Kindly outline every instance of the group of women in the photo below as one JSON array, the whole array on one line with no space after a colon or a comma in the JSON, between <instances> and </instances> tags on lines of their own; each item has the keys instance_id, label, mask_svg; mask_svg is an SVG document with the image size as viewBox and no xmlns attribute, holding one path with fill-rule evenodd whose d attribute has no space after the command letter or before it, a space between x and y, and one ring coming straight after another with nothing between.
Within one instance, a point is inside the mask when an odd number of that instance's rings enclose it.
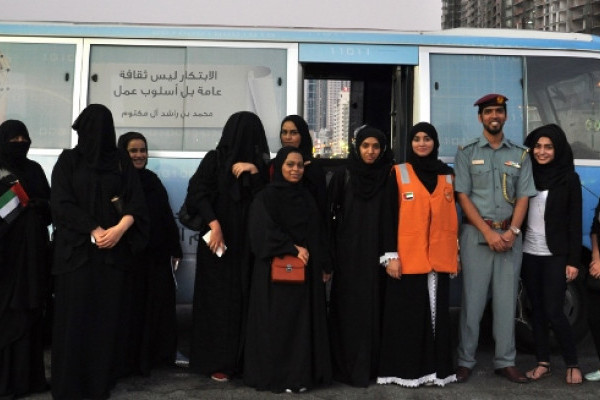
<instances>
[{"instance_id":1,"label":"group of women","mask_svg":"<svg viewBox=\"0 0 600 400\"><path fill-rule=\"evenodd\" d=\"M208 152L191 178L185 202L189 213L201 216L208 232L198 244L190 368L219 382L240 376L249 387L276 392L302 392L334 380L365 388L372 382L410 387L425 385L443 386L456 380L453 370L448 300L450 278L458 272L458 221L453 189L453 169L438 159L439 139L435 127L423 121L409 129L406 162L395 166L386 135L369 125L356 130L347 166L337 169L326 184L326 173L312 154L312 141L306 122L296 114L283 119L280 134L282 147L272 161L261 119L251 112L237 112L228 119L216 149ZM130 132L117 139L110 110L94 103L83 111L72 126L79 136L77 147L62 152L52 172L52 193L40 165L26 158L31 141L24 123L10 120L0 125L0 195L21 185L28 197L21 200L14 221L2 220L0 236L0 395L17 396L46 389L40 324L53 273L54 313L52 356L52 394L55 399L108 398L117 378L133 373L148 374L154 365L173 364L177 347L173 269L182 256L178 233L163 185L155 174L146 169L148 144L142 133ZM527 137L538 195L531 199L525 232L523 279L533 307L537 365L526 374L533 381L551 374L547 328L551 324L562 348L569 384L582 381L571 330L561 309L567 282L577 277L581 239L581 189L565 133L554 124L538 128ZM300 260L301 282L282 282L273 278L272 259L288 255ZM593 257L589 274L600 279L599 218L592 225ZM49 259L47 225L55 225L53 263ZM591 319L593 338L600 344L599 318ZM588 380L600 380L600 371L585 375ZM326 284L331 281L329 308L326 302Z\"/></svg>"},{"instance_id":2,"label":"group of women","mask_svg":"<svg viewBox=\"0 0 600 400\"><path fill-rule=\"evenodd\" d=\"M142 134L132 132L121 136L118 146L111 112L104 105L92 104L83 111L72 126L78 135L78 144L72 149L63 151L53 169L51 191L41 166L26 158L31 141L24 123L13 120L5 121L0 127L0 169L2 194L21 186L18 216L3 221L0 227L0 297L0 396L10 398L48 389L43 360L43 313L52 313L51 388L53 397L57 399L108 398L117 378L134 373L149 374L151 368L164 364L173 365L176 353L176 333L175 292L170 263L181 258L178 229L169 205L166 191L155 174L145 169L147 145ZM49 251L48 226L51 222L54 227L53 252ZM48 303L50 291L53 295L53 311Z\"/></svg>"}]
</instances>

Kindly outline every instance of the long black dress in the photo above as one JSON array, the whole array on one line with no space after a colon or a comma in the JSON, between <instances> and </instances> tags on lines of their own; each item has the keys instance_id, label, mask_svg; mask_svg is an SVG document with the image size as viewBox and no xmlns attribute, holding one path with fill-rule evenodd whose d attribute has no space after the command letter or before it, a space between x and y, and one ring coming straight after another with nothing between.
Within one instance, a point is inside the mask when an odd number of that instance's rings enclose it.
<instances>
[{"instance_id":1,"label":"long black dress","mask_svg":"<svg viewBox=\"0 0 600 400\"><path fill-rule=\"evenodd\" d=\"M381 334L380 330L385 277L385 270L380 266L379 261L385 246L383 233L389 212L385 209L387 193L386 181L391 167L391 153L384 153L374 165L368 165L362 162L355 150L350 157L351 170L345 169L336 172L329 184L330 208L333 212L332 231L332 242L334 246L334 269L331 288L329 325L331 341L333 372L333 378L337 381L356 386L365 387L377 376ZM385 148L385 138L380 131L370 128L357 133L356 147L367 137L377 137ZM363 180L368 180L371 184L363 184Z\"/></svg>"},{"instance_id":2,"label":"long black dress","mask_svg":"<svg viewBox=\"0 0 600 400\"><path fill-rule=\"evenodd\" d=\"M329 254L322 236L322 224L316 204L310 193L300 184L280 187L274 182L258 194L250 209L249 230L249 239L255 259L251 283L244 365L244 383L257 389L281 392L287 389L298 391L302 388L309 389L318 385L329 384L331 380L331 369L326 320L325 291L322 275L329 267ZM270 278L272 257L287 254L298 255L294 244L306 247L311 255L306 270L306 281L302 284L272 283ZM286 192L288 196L280 197L278 192ZM273 215L273 208L278 208L277 217Z\"/></svg>"},{"instance_id":3,"label":"long black dress","mask_svg":"<svg viewBox=\"0 0 600 400\"><path fill-rule=\"evenodd\" d=\"M241 372L244 324L247 307L246 301L249 281L250 252L247 237L247 219L249 206L256 192L263 188L269 178L265 159L268 149L262 124L256 115L248 112L240 112L231 116L224 128L222 137L216 150L208 152L189 183L186 204L190 213L203 215L203 221L219 220L225 244L227 248L221 258L213 254L202 238L198 243L193 305L193 319L190 367L197 372L208 375L218 372L233 376ZM231 172L232 165L241 161L253 163L259 170L255 175L245 171L237 180Z\"/></svg>"},{"instance_id":4,"label":"long black dress","mask_svg":"<svg viewBox=\"0 0 600 400\"><path fill-rule=\"evenodd\" d=\"M179 236L179 231L169 204L167 192L157 175L153 172L145 168L137 170L143 190L150 218L150 233L148 245L133 261L132 270L127 274L128 286L125 291L130 307L129 313L123 313L129 319L130 335L122 342L125 347L121 350L130 356L124 361L132 364L120 366L125 369L122 373L132 372L148 375L152 368L161 365L173 365L177 349L176 291L170 257L181 258L182 252Z\"/></svg>"},{"instance_id":5,"label":"long black dress","mask_svg":"<svg viewBox=\"0 0 600 400\"><path fill-rule=\"evenodd\" d=\"M114 383L117 339L121 332L120 319L125 271L131 267L133 254L145 247L147 238L147 211L140 182L128 155L117 151L112 116L106 106L90 105L82 113L74 125L79 135L79 142L76 148L62 151L52 172L51 210L56 226L54 264L52 270L55 281L55 303L52 356L52 394L55 399L107 398ZM105 229L116 225L121 218L121 214L110 200L117 195L121 198L123 205L122 214L133 215L135 222L112 249L100 249L92 242L90 233L99 225Z\"/></svg>"},{"instance_id":6,"label":"long black dress","mask_svg":"<svg viewBox=\"0 0 600 400\"><path fill-rule=\"evenodd\" d=\"M50 222L49 204L50 190L46 177L40 165L26 158L29 142L7 144L14 132L11 127L14 122L26 130L21 121L8 121L0 127L0 195L5 193L11 187L14 180L18 179L30 198L29 204L10 225L1 227L0 242L0 397L20 396L47 389L43 357L42 328L42 319L48 287L50 268L48 257L48 233L47 226ZM21 157L16 158L12 146L22 148Z\"/></svg>"}]
</instances>

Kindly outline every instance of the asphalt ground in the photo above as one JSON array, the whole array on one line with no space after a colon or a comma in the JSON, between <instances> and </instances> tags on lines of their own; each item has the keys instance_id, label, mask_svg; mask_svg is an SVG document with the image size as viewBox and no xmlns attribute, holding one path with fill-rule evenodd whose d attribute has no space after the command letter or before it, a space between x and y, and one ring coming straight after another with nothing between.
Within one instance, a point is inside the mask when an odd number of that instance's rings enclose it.
<instances>
[{"instance_id":1,"label":"asphalt ground","mask_svg":"<svg viewBox=\"0 0 600 400\"><path fill-rule=\"evenodd\" d=\"M462 400L507 399L513 398L524 399L600 399L600 382L585 382L580 385L569 385L565 383L565 367L560 354L552 354L552 376L539 381L526 384L516 384L494 374L492 361L493 355L493 344L488 332L483 331L478 353L478 364L468 382L461 384L450 384L443 388L436 387L404 388L394 385L371 385L367 388L357 388L338 383L327 387L317 388L303 394L274 394L267 392L260 392L245 386L238 378L224 384L213 381L207 377L191 373L188 369L174 366L153 370L149 377L134 376L120 380L112 392L111 399L213 399L217 400L244 399L284 399L291 398L332 400L351 399L371 399L375 400L396 399L458 399ZM591 338L588 335L578 346L580 365L584 374L600 367ZM185 354L189 354L189 340L191 324L191 306L178 306L180 341L180 350ZM523 370L533 367L536 363L533 354L519 353L517 359L517 366ZM30 399L42 400L51 399L50 393L46 392L26 397ZM47 375L50 376L50 367L49 352L47 352Z\"/></svg>"}]
</instances>

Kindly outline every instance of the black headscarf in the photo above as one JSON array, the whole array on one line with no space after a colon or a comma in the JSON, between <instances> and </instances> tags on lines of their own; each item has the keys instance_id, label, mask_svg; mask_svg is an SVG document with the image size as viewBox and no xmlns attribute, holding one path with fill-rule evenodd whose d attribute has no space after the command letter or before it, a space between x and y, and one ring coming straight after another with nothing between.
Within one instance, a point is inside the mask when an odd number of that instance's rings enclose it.
<instances>
[{"instance_id":1,"label":"black headscarf","mask_svg":"<svg viewBox=\"0 0 600 400\"><path fill-rule=\"evenodd\" d=\"M434 126L426 122L420 122L412 127L409 131L407 139L407 154L406 161L410 163L419 179L430 193L434 191L437 185L437 176L442 175L453 174L453 169L438 159L439 141L438 134ZM420 132L425 132L434 142L434 146L432 152L425 157L421 157L414 153L412 146L412 142L415 135Z\"/></svg>"},{"instance_id":2,"label":"black headscarf","mask_svg":"<svg viewBox=\"0 0 600 400\"><path fill-rule=\"evenodd\" d=\"M353 148L349 155L350 184L355 195L364 199L369 199L379 191L384 186L386 179L389 174L393 160L393 155L387 144L387 140L385 135L381 130L365 125L356 130ZM359 149L362 142L369 137L377 139L380 145L381 151L379 156L373 164L367 164L362 160Z\"/></svg>"},{"instance_id":3,"label":"black headscarf","mask_svg":"<svg viewBox=\"0 0 600 400\"><path fill-rule=\"evenodd\" d=\"M236 162L246 162L253 163L266 180L267 174L267 162L269 158L269 150L263 125L259 118L256 114L246 111L241 111L230 116L223 129L221 138L216 148L219 162L219 187L222 192L228 192L235 201L239 200L241 195L241 188L250 186L250 180L249 173L243 173L237 180L230 170Z\"/></svg>"},{"instance_id":4,"label":"black headscarf","mask_svg":"<svg viewBox=\"0 0 600 400\"><path fill-rule=\"evenodd\" d=\"M301 136L300 146L298 147L305 161L305 162L313 159L313 145L312 138L310 134L308 125L302 117L298 115L288 115L283 119L281 124L281 128L283 128L283 124L288 121L291 121L296 127Z\"/></svg>"},{"instance_id":5,"label":"black headscarf","mask_svg":"<svg viewBox=\"0 0 600 400\"><path fill-rule=\"evenodd\" d=\"M27 154L31 144L31 140L27 129L24 123L18 120L7 120L0 125L0 168L8 170L18 177L23 174L27 161ZM24 142L10 142L10 140L19 136L23 137L28 140Z\"/></svg>"},{"instance_id":6,"label":"black headscarf","mask_svg":"<svg viewBox=\"0 0 600 400\"><path fill-rule=\"evenodd\" d=\"M565 181L568 175L575 171L572 149L567 140L565 132L556 124L548 124L532 131L525 140L525 145L531 149L529 153L532 161L532 168L535 186L539 190L547 190L558 184ZM540 137L546 137L550 139L554 147L554 159L548 164L540 164L534 159L533 150Z\"/></svg>"},{"instance_id":7,"label":"black headscarf","mask_svg":"<svg viewBox=\"0 0 600 400\"><path fill-rule=\"evenodd\" d=\"M147 141L144 135L138 132L131 131L121 135L118 139L117 145L118 149L126 153L127 153L127 148L130 141L136 139L142 140L146 146L146 150L148 150L148 146ZM141 169L136 169L136 170L145 193L149 189L154 181L152 178L152 174L149 174L145 166Z\"/></svg>"},{"instance_id":8,"label":"black headscarf","mask_svg":"<svg viewBox=\"0 0 600 400\"><path fill-rule=\"evenodd\" d=\"M294 153L302 154L299 149L287 145L279 150L273 162L274 170L272 180L265 189L264 195L266 205L269 214L276 224L280 226L284 231L288 232L297 243L304 244L305 240L307 221L309 217L310 204L313 201L310 194L301 181L297 183L293 183L284 179L282 172L282 167L289 154Z\"/></svg>"},{"instance_id":9,"label":"black headscarf","mask_svg":"<svg viewBox=\"0 0 600 400\"><path fill-rule=\"evenodd\" d=\"M118 153L116 145L116 136L112 114L108 108L100 104L91 104L84 109L74 123L72 127L78 134L78 143L75 149L85 161L88 166L94 170L103 171L113 170L118 167Z\"/></svg>"}]
</instances>

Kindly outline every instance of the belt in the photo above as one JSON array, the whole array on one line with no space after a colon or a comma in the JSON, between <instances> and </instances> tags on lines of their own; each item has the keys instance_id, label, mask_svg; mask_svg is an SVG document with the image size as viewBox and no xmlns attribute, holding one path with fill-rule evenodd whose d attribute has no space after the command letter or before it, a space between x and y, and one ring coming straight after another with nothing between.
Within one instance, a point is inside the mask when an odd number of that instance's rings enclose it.
<instances>
[{"instance_id":1,"label":"belt","mask_svg":"<svg viewBox=\"0 0 600 400\"><path fill-rule=\"evenodd\" d=\"M488 219L484 219L484 222L493 229L502 230L507 230L509 229L511 224L511 220L510 219L506 219L501 221L495 221ZM463 217L463 223L465 223L473 225L466 217Z\"/></svg>"}]
</instances>

